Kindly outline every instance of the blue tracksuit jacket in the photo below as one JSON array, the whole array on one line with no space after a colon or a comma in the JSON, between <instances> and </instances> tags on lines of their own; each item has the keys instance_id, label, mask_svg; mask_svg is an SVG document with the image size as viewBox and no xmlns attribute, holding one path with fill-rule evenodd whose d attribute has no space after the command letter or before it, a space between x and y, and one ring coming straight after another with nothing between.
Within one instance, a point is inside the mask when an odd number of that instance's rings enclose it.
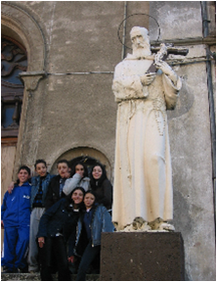
<instances>
[{"instance_id":1,"label":"blue tracksuit jacket","mask_svg":"<svg viewBox=\"0 0 217 282\"><path fill-rule=\"evenodd\" d=\"M30 211L31 213L30 207L31 185L27 182L20 186L16 185L14 188L12 193L10 194L6 192L3 199L3 203L1 207L1 220L3 220L4 226L5 227L13 227L11 226L17 227L27 225L31 224L30 223Z\"/></svg>"}]
</instances>

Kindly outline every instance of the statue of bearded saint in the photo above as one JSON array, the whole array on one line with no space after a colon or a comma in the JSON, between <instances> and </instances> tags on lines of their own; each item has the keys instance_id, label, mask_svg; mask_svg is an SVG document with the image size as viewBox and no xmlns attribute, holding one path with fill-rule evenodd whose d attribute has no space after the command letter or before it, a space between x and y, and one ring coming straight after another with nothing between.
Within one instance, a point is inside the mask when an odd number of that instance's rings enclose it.
<instances>
[{"instance_id":1,"label":"statue of bearded saint","mask_svg":"<svg viewBox=\"0 0 217 282\"><path fill-rule=\"evenodd\" d=\"M174 231L173 225L169 223L173 218L173 199L172 176L167 117L166 110L172 110L175 108L181 86L181 80L167 63L162 60L162 51L155 55L151 53L148 33L147 29L140 27L133 27L130 33L133 52L117 65L115 69L113 84L112 88L118 105L116 135L115 162L113 205L112 219L118 231ZM154 63L157 68L157 72L147 72Z\"/></svg>"}]
</instances>

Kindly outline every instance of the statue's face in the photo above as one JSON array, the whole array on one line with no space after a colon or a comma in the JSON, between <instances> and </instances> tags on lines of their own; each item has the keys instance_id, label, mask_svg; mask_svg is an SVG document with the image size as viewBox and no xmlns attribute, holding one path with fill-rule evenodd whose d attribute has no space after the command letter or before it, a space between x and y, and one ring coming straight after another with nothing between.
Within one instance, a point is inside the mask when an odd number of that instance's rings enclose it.
<instances>
[{"instance_id":1,"label":"statue's face","mask_svg":"<svg viewBox=\"0 0 217 282\"><path fill-rule=\"evenodd\" d=\"M148 32L147 30L143 28L144 29L136 28L131 31L131 38L133 51L136 52L140 51L149 53L150 51L150 46Z\"/></svg>"},{"instance_id":2,"label":"statue's face","mask_svg":"<svg viewBox=\"0 0 217 282\"><path fill-rule=\"evenodd\" d=\"M134 32L131 38L133 46L136 48L144 48L145 44L145 39L141 33L142 32L136 31L138 32Z\"/></svg>"}]
</instances>

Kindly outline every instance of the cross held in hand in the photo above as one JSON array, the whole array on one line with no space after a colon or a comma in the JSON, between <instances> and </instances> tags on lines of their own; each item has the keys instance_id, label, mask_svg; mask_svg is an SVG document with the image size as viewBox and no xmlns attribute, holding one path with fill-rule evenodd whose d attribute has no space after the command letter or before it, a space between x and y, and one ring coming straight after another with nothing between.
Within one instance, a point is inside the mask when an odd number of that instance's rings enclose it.
<instances>
[{"instance_id":1,"label":"cross held in hand","mask_svg":"<svg viewBox=\"0 0 217 282\"><path fill-rule=\"evenodd\" d=\"M166 59L169 55L169 54L186 56L187 55L189 51L187 48L179 47L174 47L174 44L172 43L162 43L160 46L156 47L152 46L151 49L152 53L157 53L158 58L156 59L165 61ZM155 62L153 62L149 69L148 69L146 73L155 72L157 72L157 69L155 65Z\"/></svg>"}]
</instances>

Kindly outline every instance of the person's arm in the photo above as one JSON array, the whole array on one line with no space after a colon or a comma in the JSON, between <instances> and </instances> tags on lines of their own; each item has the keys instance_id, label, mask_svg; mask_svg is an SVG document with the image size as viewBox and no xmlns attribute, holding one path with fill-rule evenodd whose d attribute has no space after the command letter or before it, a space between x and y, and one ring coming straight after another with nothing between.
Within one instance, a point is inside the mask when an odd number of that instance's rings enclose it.
<instances>
[{"instance_id":1,"label":"person's arm","mask_svg":"<svg viewBox=\"0 0 217 282\"><path fill-rule=\"evenodd\" d=\"M102 184L103 194L104 194L103 198L100 199L100 201L105 207L110 208L111 208L112 202L112 186L109 180L107 178Z\"/></svg>"},{"instance_id":2,"label":"person's arm","mask_svg":"<svg viewBox=\"0 0 217 282\"><path fill-rule=\"evenodd\" d=\"M74 258L74 250L76 235L76 225L75 227L71 233L71 234L68 240L68 257L71 258L69 261L74 262L72 261Z\"/></svg>"},{"instance_id":3,"label":"person's arm","mask_svg":"<svg viewBox=\"0 0 217 282\"><path fill-rule=\"evenodd\" d=\"M58 210L60 207L61 209L63 199L61 199L47 210L42 216L40 220L39 225L38 231L37 238L43 237L47 237L47 229L49 222Z\"/></svg>"},{"instance_id":4,"label":"person's arm","mask_svg":"<svg viewBox=\"0 0 217 282\"><path fill-rule=\"evenodd\" d=\"M79 173L75 173L72 178L68 178L65 182L63 189L63 191L65 195L69 195L73 190L76 186L78 186L79 183L81 179L81 175Z\"/></svg>"},{"instance_id":5,"label":"person's arm","mask_svg":"<svg viewBox=\"0 0 217 282\"><path fill-rule=\"evenodd\" d=\"M75 251L75 247L76 249L80 240L80 238L82 230L83 214L80 213L79 218L76 219L76 224L74 224L74 227L72 231L68 240L68 261L71 261L71 263L74 259ZM77 249L76 250L77 253Z\"/></svg>"},{"instance_id":6,"label":"person's arm","mask_svg":"<svg viewBox=\"0 0 217 282\"><path fill-rule=\"evenodd\" d=\"M14 188L15 182L12 181L9 185L8 188L8 193L11 194Z\"/></svg>"},{"instance_id":7,"label":"person's arm","mask_svg":"<svg viewBox=\"0 0 217 282\"><path fill-rule=\"evenodd\" d=\"M45 200L45 207L46 211L48 209L54 204L53 199L53 191L52 186L53 186L55 182L55 178L52 178L48 186L48 187Z\"/></svg>"},{"instance_id":8,"label":"person's arm","mask_svg":"<svg viewBox=\"0 0 217 282\"><path fill-rule=\"evenodd\" d=\"M7 206L6 201L8 196L8 192L6 192L4 196L3 201L1 208L1 227L4 227L4 220L3 222L4 218L4 214L7 208Z\"/></svg>"},{"instance_id":9,"label":"person's arm","mask_svg":"<svg viewBox=\"0 0 217 282\"><path fill-rule=\"evenodd\" d=\"M101 207L102 211L101 210L102 214L102 232L114 232L115 228L112 222L112 221L111 217L109 213L105 207Z\"/></svg>"}]
</instances>

